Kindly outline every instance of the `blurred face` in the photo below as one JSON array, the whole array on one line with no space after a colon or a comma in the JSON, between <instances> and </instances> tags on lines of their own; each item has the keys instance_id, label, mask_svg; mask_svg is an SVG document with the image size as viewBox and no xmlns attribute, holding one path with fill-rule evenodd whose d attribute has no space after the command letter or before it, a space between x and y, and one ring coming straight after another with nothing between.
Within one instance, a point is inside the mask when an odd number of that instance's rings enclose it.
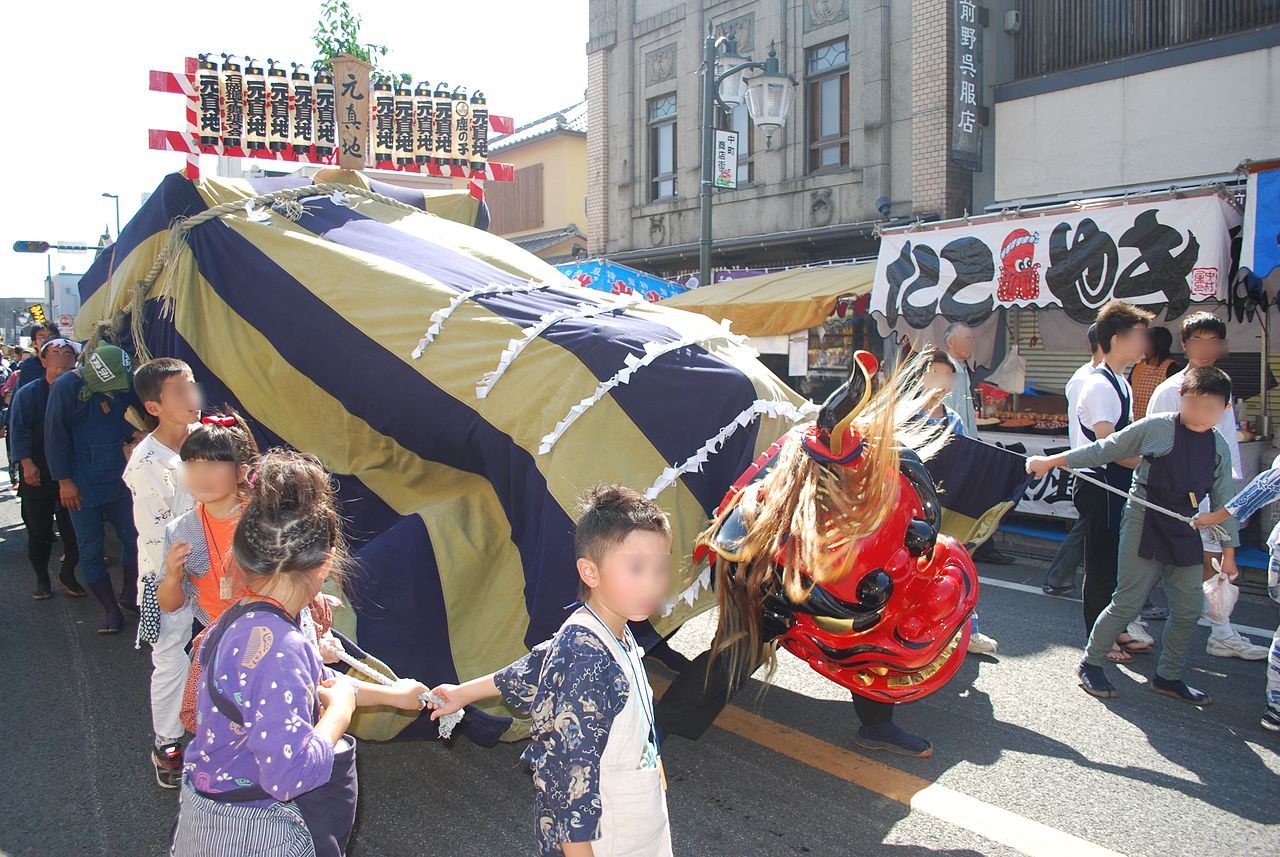
<instances>
[{"instance_id":1,"label":"blurred face","mask_svg":"<svg viewBox=\"0 0 1280 857\"><path fill-rule=\"evenodd\" d=\"M51 382L66 372L74 368L76 364L77 356L70 346L57 345L46 349L41 361L45 368L47 380Z\"/></svg>"},{"instance_id":2,"label":"blurred face","mask_svg":"<svg viewBox=\"0 0 1280 857\"><path fill-rule=\"evenodd\" d=\"M1201 331L1197 331L1188 339L1184 340L1183 344L1189 367L1194 368L1214 365L1217 359L1221 357L1225 349L1225 341L1213 333Z\"/></svg>"},{"instance_id":3,"label":"blurred face","mask_svg":"<svg viewBox=\"0 0 1280 857\"><path fill-rule=\"evenodd\" d=\"M205 504L218 502L235 493L240 482L248 477L248 467L230 462L212 461L185 461L183 467L183 480L189 492L196 501Z\"/></svg>"},{"instance_id":4,"label":"blurred face","mask_svg":"<svg viewBox=\"0 0 1280 857\"><path fill-rule=\"evenodd\" d=\"M1201 432L1207 431L1217 426L1226 410L1226 403L1222 397L1215 395L1183 394L1180 400L1180 417L1184 426L1194 431Z\"/></svg>"},{"instance_id":5,"label":"blurred face","mask_svg":"<svg viewBox=\"0 0 1280 857\"><path fill-rule=\"evenodd\" d=\"M37 354L41 346L50 338L50 334L48 330L42 328L34 332L33 341Z\"/></svg>"},{"instance_id":6,"label":"blurred face","mask_svg":"<svg viewBox=\"0 0 1280 857\"><path fill-rule=\"evenodd\" d=\"M931 401L936 401L943 398L952 391L955 381L955 370L951 365L937 362L930 362L922 378L922 385L928 394Z\"/></svg>"},{"instance_id":7,"label":"blurred face","mask_svg":"<svg viewBox=\"0 0 1280 857\"><path fill-rule=\"evenodd\" d=\"M642 621L658 613L667 598L672 571L671 538L663 533L637 530L631 533L619 544L606 552L599 565L586 558L578 559L579 575L591 591L591 599L601 601L606 608L630 621Z\"/></svg>"},{"instance_id":8,"label":"blurred face","mask_svg":"<svg viewBox=\"0 0 1280 857\"><path fill-rule=\"evenodd\" d=\"M160 420L187 425L198 421L203 402L202 394L191 373L182 373L166 378L159 394L159 401L150 401L144 404L148 413Z\"/></svg>"},{"instance_id":9,"label":"blurred face","mask_svg":"<svg viewBox=\"0 0 1280 857\"><path fill-rule=\"evenodd\" d=\"M1143 325L1137 325L1113 337L1111 351L1108 358L1118 358L1127 363L1135 363L1142 359L1146 352L1149 340L1147 327Z\"/></svg>"},{"instance_id":10,"label":"blurred face","mask_svg":"<svg viewBox=\"0 0 1280 857\"><path fill-rule=\"evenodd\" d=\"M947 341L947 345L950 355L961 361L966 361L972 357L976 337L974 331L966 326L956 329Z\"/></svg>"}]
</instances>

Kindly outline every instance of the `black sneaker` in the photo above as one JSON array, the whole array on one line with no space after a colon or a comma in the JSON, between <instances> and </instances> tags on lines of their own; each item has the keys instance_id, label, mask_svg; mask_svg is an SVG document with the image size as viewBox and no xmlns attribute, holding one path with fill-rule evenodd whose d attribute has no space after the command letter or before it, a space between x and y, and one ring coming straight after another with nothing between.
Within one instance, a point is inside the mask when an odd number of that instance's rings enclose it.
<instances>
[{"instance_id":1,"label":"black sneaker","mask_svg":"<svg viewBox=\"0 0 1280 857\"><path fill-rule=\"evenodd\" d=\"M1158 674L1153 677L1151 686L1153 693L1166 696L1198 706L1205 706L1213 703L1208 694L1189 686L1182 680L1170 680L1162 678Z\"/></svg>"},{"instance_id":2,"label":"black sneaker","mask_svg":"<svg viewBox=\"0 0 1280 857\"><path fill-rule=\"evenodd\" d=\"M183 763L182 748L180 744L175 742L153 749L151 753L151 759L155 772L156 781L162 788L171 789L176 789L180 787L183 773Z\"/></svg>"},{"instance_id":3,"label":"black sneaker","mask_svg":"<svg viewBox=\"0 0 1280 857\"><path fill-rule=\"evenodd\" d=\"M1269 731L1280 732L1280 709L1268 706L1261 720L1260 725Z\"/></svg>"},{"instance_id":4,"label":"black sneaker","mask_svg":"<svg viewBox=\"0 0 1280 857\"><path fill-rule=\"evenodd\" d=\"M890 722L871 726L861 726L854 739L855 744L862 748L882 751L915 758L924 758L932 755L933 747L928 740L910 733Z\"/></svg>"},{"instance_id":5,"label":"black sneaker","mask_svg":"<svg viewBox=\"0 0 1280 857\"><path fill-rule=\"evenodd\" d=\"M1099 698L1112 698L1117 696L1117 691L1106 676L1105 671L1102 667L1089 664L1082 660L1078 666L1076 673L1080 681L1080 687L1089 695Z\"/></svg>"},{"instance_id":6,"label":"black sneaker","mask_svg":"<svg viewBox=\"0 0 1280 857\"><path fill-rule=\"evenodd\" d=\"M33 600L41 601L52 599L52 594L50 586L47 582L38 584L37 588L32 595Z\"/></svg>"}]
</instances>

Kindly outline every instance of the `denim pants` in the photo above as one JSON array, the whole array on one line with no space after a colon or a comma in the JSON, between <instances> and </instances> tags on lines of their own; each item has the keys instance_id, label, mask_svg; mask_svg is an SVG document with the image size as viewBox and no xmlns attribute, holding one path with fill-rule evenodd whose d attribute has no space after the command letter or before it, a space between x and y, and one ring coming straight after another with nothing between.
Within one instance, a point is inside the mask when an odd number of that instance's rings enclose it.
<instances>
[{"instance_id":1,"label":"denim pants","mask_svg":"<svg viewBox=\"0 0 1280 857\"><path fill-rule=\"evenodd\" d=\"M86 583L92 583L109 576L105 555L105 524L110 523L116 533L121 549L121 563L127 575L137 576L137 532L134 524L131 494L123 490L116 499L100 505L70 511L79 550L81 572Z\"/></svg>"}]
</instances>

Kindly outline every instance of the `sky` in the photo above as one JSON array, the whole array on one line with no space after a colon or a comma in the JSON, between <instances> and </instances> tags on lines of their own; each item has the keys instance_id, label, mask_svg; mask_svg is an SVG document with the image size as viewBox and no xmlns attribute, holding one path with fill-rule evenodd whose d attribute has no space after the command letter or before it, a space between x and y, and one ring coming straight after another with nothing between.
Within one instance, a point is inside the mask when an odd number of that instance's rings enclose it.
<instances>
[{"instance_id":1,"label":"sky","mask_svg":"<svg viewBox=\"0 0 1280 857\"><path fill-rule=\"evenodd\" d=\"M183 155L148 150L147 129L182 130L185 104L181 96L148 92L148 70L182 71L184 56L227 53L309 64L316 57L311 38L318 18L319 0L287 0L250 4L167 4L122 0L111 3L39 0L9 5L6 17L12 37L0 55L0 73L9 83L5 127L0 142L6 204L0 211L0 297L43 295L46 258L11 251L14 240L96 243L106 226L115 236L115 208L103 192L119 193L122 225L166 174L183 168ZM490 111L522 124L582 100L586 87L587 0L554 0L556 15L532 14L529 0L486 0L473 15L458 14L457 5L351 0L352 8L364 17L360 41L388 45L387 67L436 83L440 79L485 91ZM83 272L92 260L91 254L54 254L53 271ZM212 174L216 160L208 156L201 168ZM437 22L452 22L443 35Z\"/></svg>"}]
</instances>

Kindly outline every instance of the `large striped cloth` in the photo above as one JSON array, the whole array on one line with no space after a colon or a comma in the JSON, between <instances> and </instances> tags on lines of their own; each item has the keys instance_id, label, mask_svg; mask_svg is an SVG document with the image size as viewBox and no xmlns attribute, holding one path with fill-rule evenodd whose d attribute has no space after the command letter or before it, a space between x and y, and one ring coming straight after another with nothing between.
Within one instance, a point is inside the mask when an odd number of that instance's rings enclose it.
<instances>
[{"instance_id":1,"label":"large striped cloth","mask_svg":"<svg viewBox=\"0 0 1280 857\"><path fill-rule=\"evenodd\" d=\"M373 184L373 189L410 204L416 212L365 198L307 197L299 220L237 212L197 225L156 285L174 298L170 309L153 295L145 307L145 340L150 354L180 357L191 365L210 405L228 404L248 416L262 448L284 444L315 454L337 475L358 566L348 586L349 608L334 625L396 671L430 684L467 679L502 667L554 633L577 595L572 526L576 496L593 484L617 482L651 493L671 517L678 559L672 594L685 591L697 573L687 559L694 540L728 487L755 457L803 416L805 402L762 366L749 348L707 317L581 289L540 259L473 226L485 213L474 200ZM189 180L169 175L82 280L78 335L129 306L130 291L152 266L176 218L196 215L215 205L310 182L304 178ZM712 603L708 593L653 620L648 636L669 632ZM432 733L427 719L388 713L384 735Z\"/></svg>"}]
</instances>

